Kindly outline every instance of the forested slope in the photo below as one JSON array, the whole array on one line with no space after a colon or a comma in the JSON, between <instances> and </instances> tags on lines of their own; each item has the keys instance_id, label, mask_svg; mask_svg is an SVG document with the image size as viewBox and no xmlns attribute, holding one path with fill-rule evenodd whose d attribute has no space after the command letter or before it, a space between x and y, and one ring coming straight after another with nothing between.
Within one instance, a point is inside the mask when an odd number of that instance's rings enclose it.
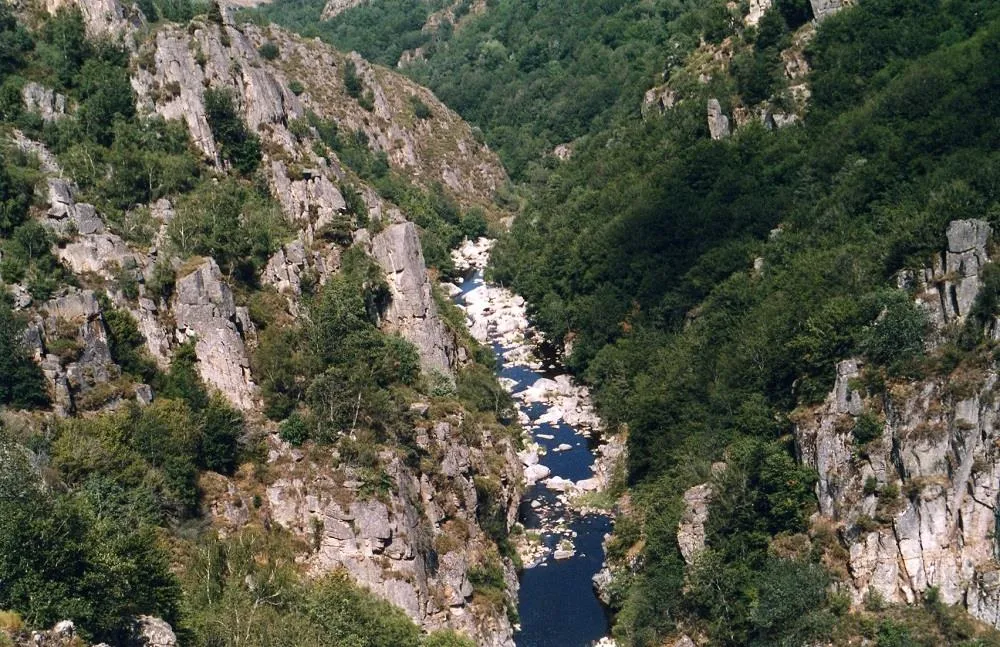
<instances>
[{"instance_id":1,"label":"forested slope","mask_svg":"<svg viewBox=\"0 0 1000 647\"><path fill-rule=\"evenodd\" d=\"M998 226L997 102L1000 90L1000 23L993 3L866 1L825 20L807 50L812 94L803 124L772 132L751 123L720 142L706 138L702 101L684 101L657 119L625 123L592 138L547 179L494 256L495 277L522 292L534 306L536 319L557 338L572 340L569 362L596 386L596 397L608 422L628 426L633 514L619 521L610 556L624 564L616 634L630 644L653 644L679 627L709 637L714 644L799 644L810 636L866 631L881 644L960 642L962 636L890 619L866 630L843 616L842 601L825 587L838 576L820 566L824 539L807 522L815 508L812 473L796 465L791 440L793 409L822 399L834 382L836 361L859 354L868 361L868 380L909 382L932 375L945 375L989 341L981 337L986 311L925 354L923 313L894 285L897 270L923 266L940 247L950 220L985 219ZM728 463L706 527L708 553L687 576L676 540L683 490L709 478L711 461ZM787 560L777 538L811 532L812 548L799 560Z\"/></svg>"}]
</instances>

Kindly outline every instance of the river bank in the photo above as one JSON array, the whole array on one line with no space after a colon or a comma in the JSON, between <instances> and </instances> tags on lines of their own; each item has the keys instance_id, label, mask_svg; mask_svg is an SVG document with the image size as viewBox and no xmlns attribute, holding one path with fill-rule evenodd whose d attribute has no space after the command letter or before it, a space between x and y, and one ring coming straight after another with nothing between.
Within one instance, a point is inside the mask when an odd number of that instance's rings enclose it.
<instances>
[{"instance_id":1,"label":"river bank","mask_svg":"<svg viewBox=\"0 0 1000 647\"><path fill-rule=\"evenodd\" d=\"M524 448L518 455L524 466L526 489L520 516L525 530L516 543L524 566L519 597L520 629L515 638L519 647L588 647L609 633L610 618L593 590L593 578L603 567L603 542L613 523L609 512L590 505L610 486L616 469L624 457L624 440L606 433L593 407L589 390L563 371L556 358L543 356L544 335L529 324L524 299L507 289L482 281L492 240L468 241L452 254L456 267L467 274L459 284L445 284L456 304L465 311L471 333L480 343L489 344L497 354L497 370L502 384L511 392L518 407L518 418L525 431ZM601 645L613 645L605 638Z\"/></svg>"}]
</instances>

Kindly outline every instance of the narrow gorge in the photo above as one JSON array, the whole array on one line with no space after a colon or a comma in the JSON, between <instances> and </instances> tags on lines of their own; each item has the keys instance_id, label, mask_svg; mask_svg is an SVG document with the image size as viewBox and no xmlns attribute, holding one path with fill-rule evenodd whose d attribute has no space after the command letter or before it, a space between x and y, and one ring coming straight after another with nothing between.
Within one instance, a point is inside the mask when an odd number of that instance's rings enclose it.
<instances>
[{"instance_id":1,"label":"narrow gorge","mask_svg":"<svg viewBox=\"0 0 1000 647\"><path fill-rule=\"evenodd\" d=\"M564 372L543 335L529 324L524 299L497 285L484 282L483 275L493 241L483 238L465 242L454 254L456 267L466 273L460 283L446 285L456 302L465 311L471 332L479 342L491 345L497 357L497 370L503 385L517 400L519 422L524 426L525 449L519 452L527 487L519 512L523 535L518 539L520 556L524 569L520 577L519 604L520 629L514 638L517 645L527 647L592 644L606 637L611 626L609 617L596 592L594 578L603 566L603 544L612 526L607 510L596 509L590 503L609 489L614 470L622 467L624 448L620 437L606 434L589 398L589 391Z\"/></svg>"}]
</instances>

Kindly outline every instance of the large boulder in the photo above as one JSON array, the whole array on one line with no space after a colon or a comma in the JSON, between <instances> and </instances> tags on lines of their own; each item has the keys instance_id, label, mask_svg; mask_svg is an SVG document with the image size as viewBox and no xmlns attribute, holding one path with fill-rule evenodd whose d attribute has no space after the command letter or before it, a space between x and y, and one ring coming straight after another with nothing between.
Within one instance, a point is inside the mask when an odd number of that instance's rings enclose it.
<instances>
[{"instance_id":1,"label":"large boulder","mask_svg":"<svg viewBox=\"0 0 1000 647\"><path fill-rule=\"evenodd\" d=\"M385 327L391 331L398 332L418 348L424 368L430 370L448 371L452 369L456 360L457 346L454 336L439 317L437 306L432 296L430 279L427 274L418 233L413 223L405 222L389 226L372 239L372 253L386 274L393 297L385 315Z\"/></svg>"},{"instance_id":2,"label":"large boulder","mask_svg":"<svg viewBox=\"0 0 1000 647\"><path fill-rule=\"evenodd\" d=\"M199 372L205 382L215 387L230 400L232 404L242 409L251 409L257 403L257 391L251 375L249 362L243 334L253 334L248 317L244 316L235 305L231 289L223 280L220 269L214 260L208 259L190 273L177 281L173 310L179 340L194 338Z\"/></svg>"}]
</instances>

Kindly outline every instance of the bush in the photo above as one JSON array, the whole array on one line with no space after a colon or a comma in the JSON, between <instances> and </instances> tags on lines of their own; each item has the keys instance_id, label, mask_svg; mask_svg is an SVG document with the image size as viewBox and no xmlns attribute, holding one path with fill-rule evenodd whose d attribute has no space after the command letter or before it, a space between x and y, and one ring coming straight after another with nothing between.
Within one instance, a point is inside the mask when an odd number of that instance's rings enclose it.
<instances>
[{"instance_id":1,"label":"bush","mask_svg":"<svg viewBox=\"0 0 1000 647\"><path fill-rule=\"evenodd\" d=\"M857 418L852 434L855 445L862 446L881 437L883 432L884 424L878 416L869 412L865 412Z\"/></svg>"},{"instance_id":2,"label":"bush","mask_svg":"<svg viewBox=\"0 0 1000 647\"><path fill-rule=\"evenodd\" d=\"M413 109L415 117L421 120L429 119L432 115L430 108L418 97L413 94L410 98L411 105Z\"/></svg>"},{"instance_id":3,"label":"bush","mask_svg":"<svg viewBox=\"0 0 1000 647\"><path fill-rule=\"evenodd\" d=\"M364 90L364 86L363 82L357 74L357 70L356 65L353 60L347 60L344 66L343 73L343 81L345 89L349 96L356 99L360 98Z\"/></svg>"},{"instance_id":4,"label":"bush","mask_svg":"<svg viewBox=\"0 0 1000 647\"><path fill-rule=\"evenodd\" d=\"M861 335L860 348L870 360L883 366L893 367L921 353L928 324L925 312L915 305L906 293L900 292L887 292L872 298L871 307L877 308L877 314L871 324L865 328Z\"/></svg>"},{"instance_id":5,"label":"bush","mask_svg":"<svg viewBox=\"0 0 1000 647\"><path fill-rule=\"evenodd\" d=\"M236 111L233 94L229 89L220 89L210 88L205 91L204 96L207 118L213 134L219 146L222 157L226 159L243 175L250 175L256 170L261 160L261 150L260 141L256 134L250 132Z\"/></svg>"},{"instance_id":6,"label":"bush","mask_svg":"<svg viewBox=\"0 0 1000 647\"><path fill-rule=\"evenodd\" d=\"M265 60L272 61L278 57L280 53L277 45L270 41L267 41L258 48L258 52Z\"/></svg>"},{"instance_id":7,"label":"bush","mask_svg":"<svg viewBox=\"0 0 1000 647\"><path fill-rule=\"evenodd\" d=\"M230 476L237 466L238 442L244 431L244 421L242 413L235 409L220 395L214 395L209 402L207 407L200 413L198 421L201 428L200 446L198 452L198 463L201 468L218 472Z\"/></svg>"},{"instance_id":8,"label":"bush","mask_svg":"<svg viewBox=\"0 0 1000 647\"><path fill-rule=\"evenodd\" d=\"M0 444L0 571L5 574L0 593L0 606L20 613L32 627L49 627L58 621L71 618L85 637L124 645L131 636L134 615L146 613L175 622L178 616L179 588L169 569L169 561L149 526L135 521L126 510L116 509L111 501L101 501L99 507L81 494L58 494L50 488L43 489L18 448Z\"/></svg>"},{"instance_id":9,"label":"bush","mask_svg":"<svg viewBox=\"0 0 1000 647\"><path fill-rule=\"evenodd\" d=\"M29 356L23 344L24 321L14 313L4 299L0 297L0 373L3 377L0 381L0 404L17 408L37 408L49 406L49 398L44 377L41 370Z\"/></svg>"}]
</instances>

